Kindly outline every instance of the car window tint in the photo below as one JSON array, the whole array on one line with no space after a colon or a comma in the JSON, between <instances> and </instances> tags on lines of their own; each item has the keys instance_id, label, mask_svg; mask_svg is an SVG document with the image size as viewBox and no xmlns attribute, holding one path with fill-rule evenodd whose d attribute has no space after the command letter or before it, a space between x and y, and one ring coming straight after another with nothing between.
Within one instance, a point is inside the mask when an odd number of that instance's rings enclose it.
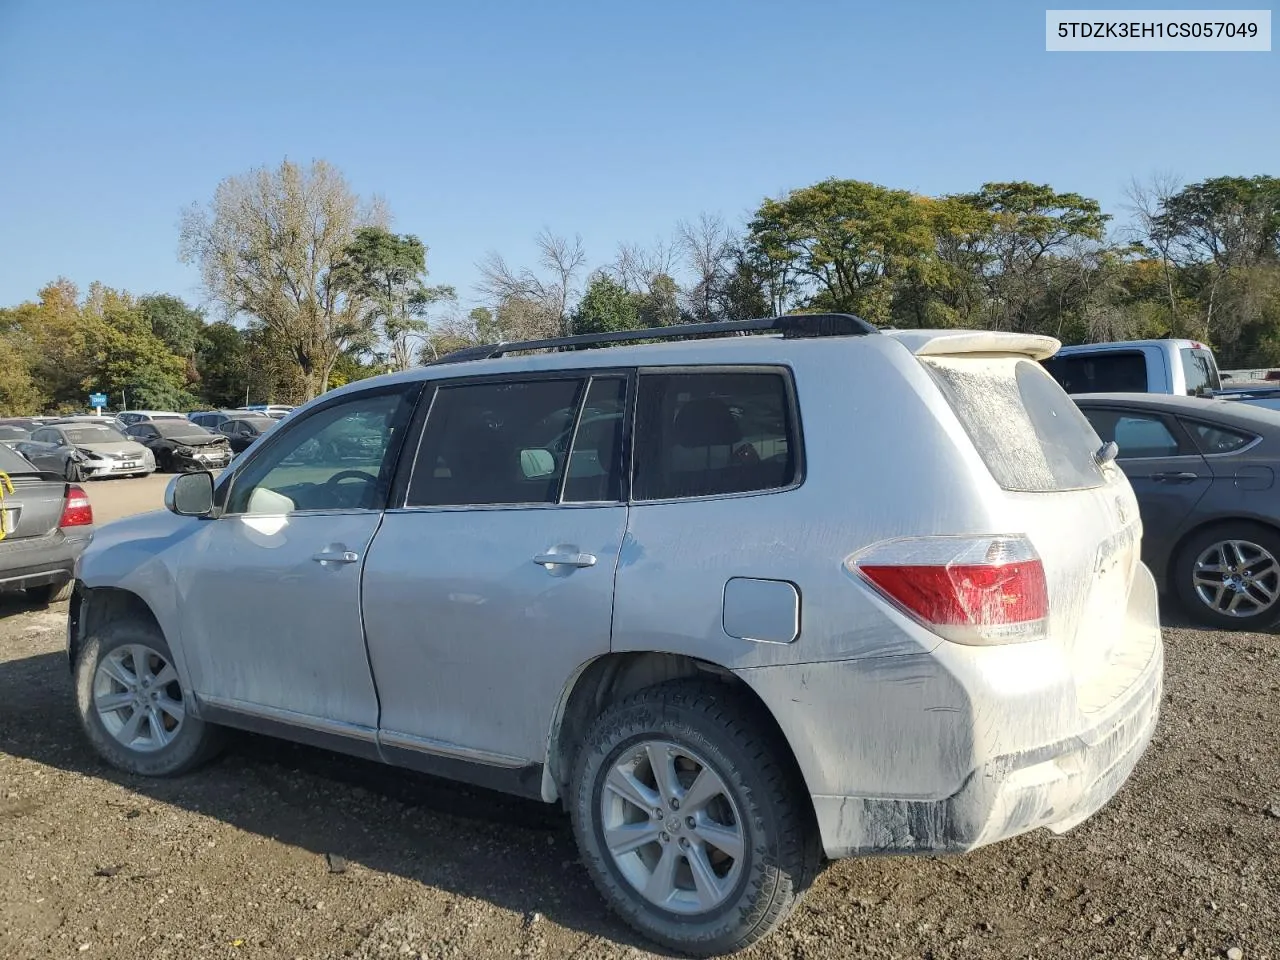
<instances>
[{"instance_id":1,"label":"car window tint","mask_svg":"<svg viewBox=\"0 0 1280 960\"><path fill-rule=\"evenodd\" d=\"M431 404L406 501L411 506L555 503L564 471L568 451L555 445L572 427L584 381L578 379L546 380L452 385L439 388Z\"/></svg>"},{"instance_id":2,"label":"car window tint","mask_svg":"<svg viewBox=\"0 0 1280 960\"><path fill-rule=\"evenodd\" d=\"M633 498L647 500L717 495L783 488L796 479L796 453L786 379L779 373L645 373L640 377L637 405Z\"/></svg>"},{"instance_id":3,"label":"car window tint","mask_svg":"<svg viewBox=\"0 0 1280 960\"><path fill-rule=\"evenodd\" d=\"M396 449L407 421L416 385L408 392L361 394L320 410L282 431L276 442L251 459L233 482L226 511L241 514L277 514L311 510L379 509L385 501ZM349 442L352 423L358 421L365 442L354 445Z\"/></svg>"},{"instance_id":4,"label":"car window tint","mask_svg":"<svg viewBox=\"0 0 1280 960\"><path fill-rule=\"evenodd\" d=\"M569 502L618 501L622 495L623 464L622 460L625 417L626 380L620 377L592 379L574 434L562 500ZM561 449L568 444L568 430L556 438L553 449Z\"/></svg>"},{"instance_id":5,"label":"car window tint","mask_svg":"<svg viewBox=\"0 0 1280 960\"><path fill-rule=\"evenodd\" d=\"M1178 440L1161 418L1152 415L1104 409L1088 409L1084 412L1102 441L1114 441L1119 449L1119 458L1124 459L1176 456L1187 451L1181 450Z\"/></svg>"},{"instance_id":6,"label":"car window tint","mask_svg":"<svg viewBox=\"0 0 1280 960\"><path fill-rule=\"evenodd\" d=\"M1142 353L1133 351L1102 354L1084 354L1052 357L1043 361L1043 365L1068 393L1119 392L1146 392L1148 388L1146 361Z\"/></svg>"},{"instance_id":7,"label":"car window tint","mask_svg":"<svg viewBox=\"0 0 1280 960\"><path fill-rule=\"evenodd\" d=\"M1240 449L1255 439L1254 435L1209 424L1190 421L1184 421L1184 425L1188 427L1201 452L1207 454L1219 454L1233 452Z\"/></svg>"}]
</instances>

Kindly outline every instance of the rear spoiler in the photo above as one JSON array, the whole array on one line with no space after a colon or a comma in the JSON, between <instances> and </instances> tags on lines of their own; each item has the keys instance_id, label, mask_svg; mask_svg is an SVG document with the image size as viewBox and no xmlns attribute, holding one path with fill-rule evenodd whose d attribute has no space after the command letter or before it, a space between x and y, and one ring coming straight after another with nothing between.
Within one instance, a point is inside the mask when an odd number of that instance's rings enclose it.
<instances>
[{"instance_id":1,"label":"rear spoiler","mask_svg":"<svg viewBox=\"0 0 1280 960\"><path fill-rule=\"evenodd\" d=\"M1042 360L1055 354L1061 347L1060 341L1050 336L991 331L946 330L884 330L882 334L896 339L917 356L942 356L973 353L1016 355Z\"/></svg>"}]
</instances>

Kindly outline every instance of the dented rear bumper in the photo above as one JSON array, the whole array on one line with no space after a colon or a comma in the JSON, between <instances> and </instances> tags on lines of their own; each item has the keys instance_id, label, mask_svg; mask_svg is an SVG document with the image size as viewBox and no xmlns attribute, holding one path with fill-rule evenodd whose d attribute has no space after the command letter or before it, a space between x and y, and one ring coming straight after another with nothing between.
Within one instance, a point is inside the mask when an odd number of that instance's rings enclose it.
<instances>
[{"instance_id":1,"label":"dented rear bumper","mask_svg":"<svg viewBox=\"0 0 1280 960\"><path fill-rule=\"evenodd\" d=\"M1045 826L1056 832L1067 831L1103 807L1123 785L1147 747L1157 723L1162 692L1163 648L1159 632L1154 580L1142 566L1124 618L1104 656L1085 666L1062 653L1030 645L963 649L947 643L926 655L739 671L773 711L793 747L810 790L826 855L835 858L863 855L959 853ZM807 694L803 701L778 695L797 686ZM781 671L801 671L785 679Z\"/></svg>"}]
</instances>

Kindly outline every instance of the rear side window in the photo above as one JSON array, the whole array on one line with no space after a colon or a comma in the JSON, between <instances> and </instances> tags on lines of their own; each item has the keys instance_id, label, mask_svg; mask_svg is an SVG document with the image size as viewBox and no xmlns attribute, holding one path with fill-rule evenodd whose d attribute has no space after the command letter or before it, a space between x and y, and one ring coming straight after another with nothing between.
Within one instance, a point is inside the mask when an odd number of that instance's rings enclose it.
<instances>
[{"instance_id":1,"label":"rear side window","mask_svg":"<svg viewBox=\"0 0 1280 960\"><path fill-rule=\"evenodd\" d=\"M1148 388L1146 360L1140 351L1124 351L1115 353L1056 356L1043 361L1044 366L1067 393L1118 392L1146 392Z\"/></svg>"},{"instance_id":2,"label":"rear side window","mask_svg":"<svg viewBox=\"0 0 1280 960\"><path fill-rule=\"evenodd\" d=\"M1197 395L1220 388L1220 378L1212 354L1207 350L1195 348L1181 348L1180 353L1188 395Z\"/></svg>"},{"instance_id":3,"label":"rear side window","mask_svg":"<svg viewBox=\"0 0 1280 960\"><path fill-rule=\"evenodd\" d=\"M699 373L643 373L639 379L635 433L633 496L637 501L709 496L777 489L791 485L797 478L798 444L788 379L780 372L715 372Z\"/></svg>"},{"instance_id":4,"label":"rear side window","mask_svg":"<svg viewBox=\"0 0 1280 960\"><path fill-rule=\"evenodd\" d=\"M1257 438L1253 435L1210 424L1190 421L1183 421L1203 454L1218 454L1235 452Z\"/></svg>"},{"instance_id":5,"label":"rear side window","mask_svg":"<svg viewBox=\"0 0 1280 960\"><path fill-rule=\"evenodd\" d=\"M1020 492L1048 492L1091 488L1102 485L1104 478L1093 456L1102 444L1089 422L1056 382L1036 362L1014 358L958 357L923 360L997 483L1005 490Z\"/></svg>"}]
</instances>

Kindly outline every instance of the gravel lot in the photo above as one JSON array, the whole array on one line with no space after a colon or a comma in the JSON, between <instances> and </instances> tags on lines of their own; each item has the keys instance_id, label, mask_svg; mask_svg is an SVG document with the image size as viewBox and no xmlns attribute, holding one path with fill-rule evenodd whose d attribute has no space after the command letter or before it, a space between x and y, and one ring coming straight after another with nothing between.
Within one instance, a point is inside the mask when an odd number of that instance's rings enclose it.
<instances>
[{"instance_id":1,"label":"gravel lot","mask_svg":"<svg viewBox=\"0 0 1280 960\"><path fill-rule=\"evenodd\" d=\"M117 774L92 756L73 715L63 645L65 606L39 610L4 596L0 608L0 958L247 958L642 957L652 949L611 918L582 872L565 820L556 810L317 751L248 736L237 738L226 756L197 774L173 781L148 781ZM960 858L848 861L829 866L781 933L744 957L1209 957L1280 958L1280 637L1216 632L1168 628L1166 698L1156 740L1121 795L1093 819L1060 839L1040 832ZM157 504L162 478L89 485L99 516Z\"/></svg>"}]
</instances>

